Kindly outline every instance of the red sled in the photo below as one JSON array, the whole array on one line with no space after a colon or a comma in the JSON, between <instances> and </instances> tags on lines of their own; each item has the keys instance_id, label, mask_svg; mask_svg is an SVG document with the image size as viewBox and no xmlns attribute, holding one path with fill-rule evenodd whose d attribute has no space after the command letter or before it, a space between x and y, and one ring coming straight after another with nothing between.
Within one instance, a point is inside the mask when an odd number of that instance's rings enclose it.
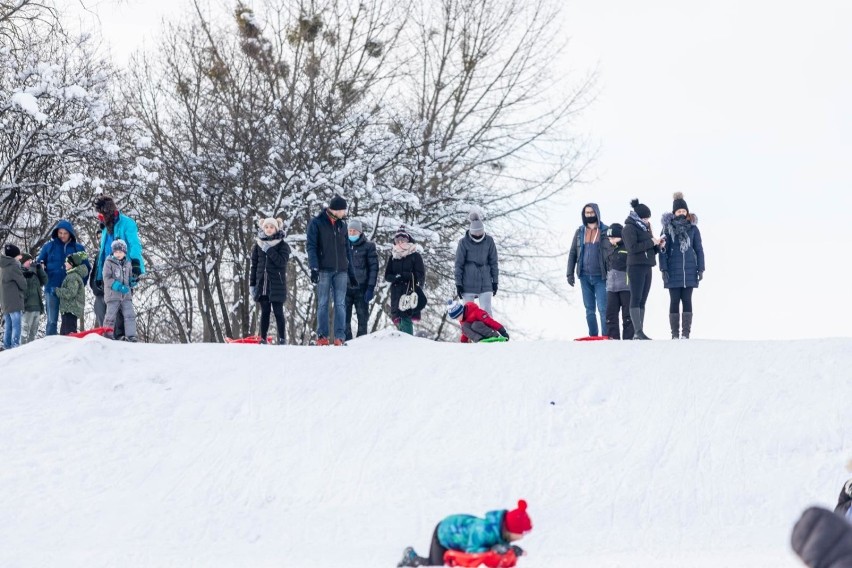
<instances>
[{"instance_id":1,"label":"red sled","mask_svg":"<svg viewBox=\"0 0 852 568\"><path fill-rule=\"evenodd\" d=\"M84 337L88 335L98 335L103 336L105 333L115 331L110 327L99 327L88 330L70 333L66 336L71 337L80 338Z\"/></svg>"},{"instance_id":2,"label":"red sled","mask_svg":"<svg viewBox=\"0 0 852 568\"><path fill-rule=\"evenodd\" d=\"M234 339L234 338L225 337L225 342L231 344L261 344L261 337L257 335Z\"/></svg>"},{"instance_id":3,"label":"red sled","mask_svg":"<svg viewBox=\"0 0 852 568\"><path fill-rule=\"evenodd\" d=\"M517 557L514 550L510 550L504 555L491 551L480 553L468 553L452 550L447 550L444 555L444 564L453 567L477 567L484 566L490 568L511 568L516 566L517 562Z\"/></svg>"},{"instance_id":4,"label":"red sled","mask_svg":"<svg viewBox=\"0 0 852 568\"><path fill-rule=\"evenodd\" d=\"M607 336L589 336L585 337L577 338L573 341L594 341L609 340L611 339Z\"/></svg>"}]
</instances>

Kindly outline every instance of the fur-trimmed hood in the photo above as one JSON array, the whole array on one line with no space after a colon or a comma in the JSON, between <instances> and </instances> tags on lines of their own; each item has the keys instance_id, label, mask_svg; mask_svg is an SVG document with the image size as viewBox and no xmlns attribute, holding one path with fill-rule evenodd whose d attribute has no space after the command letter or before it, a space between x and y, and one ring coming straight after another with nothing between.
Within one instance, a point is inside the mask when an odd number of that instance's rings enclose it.
<instances>
[{"instance_id":1,"label":"fur-trimmed hood","mask_svg":"<svg viewBox=\"0 0 852 568\"><path fill-rule=\"evenodd\" d=\"M670 212L665 212L662 216L661 220L661 224L664 231L670 226L672 221L674 218L674 214ZM697 226L698 222L698 218L696 214L692 213L688 213L687 217L691 224Z\"/></svg>"}]
</instances>

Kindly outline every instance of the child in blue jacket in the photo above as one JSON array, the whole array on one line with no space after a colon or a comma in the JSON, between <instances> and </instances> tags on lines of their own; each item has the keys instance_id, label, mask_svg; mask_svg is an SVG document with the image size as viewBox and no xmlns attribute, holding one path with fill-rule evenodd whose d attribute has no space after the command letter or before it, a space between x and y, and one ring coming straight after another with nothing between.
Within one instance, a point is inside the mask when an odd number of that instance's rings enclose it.
<instances>
[{"instance_id":1,"label":"child in blue jacket","mask_svg":"<svg viewBox=\"0 0 852 568\"><path fill-rule=\"evenodd\" d=\"M444 555L449 549L469 553L481 553L493 550L502 554L509 551L511 543L521 539L524 535L532 530L532 523L526 511L527 505L526 501L520 500L515 510L499 510L487 512L484 519L470 515L460 514L448 516L437 525L434 531L428 558L418 556L411 547L406 548L398 567L437 566L444 566Z\"/></svg>"}]
</instances>

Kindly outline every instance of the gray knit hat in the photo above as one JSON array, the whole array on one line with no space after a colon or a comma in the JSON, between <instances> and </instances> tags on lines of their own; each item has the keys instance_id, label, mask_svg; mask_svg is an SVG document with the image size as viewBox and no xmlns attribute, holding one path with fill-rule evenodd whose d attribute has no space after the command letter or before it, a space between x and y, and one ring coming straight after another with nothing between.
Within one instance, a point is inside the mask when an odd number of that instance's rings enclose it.
<instances>
[{"instance_id":1,"label":"gray knit hat","mask_svg":"<svg viewBox=\"0 0 852 568\"><path fill-rule=\"evenodd\" d=\"M469 217L470 222L469 231L470 235L474 237L480 237L484 235L485 231L484 224L480 215L478 211L474 210L470 212Z\"/></svg>"},{"instance_id":2,"label":"gray knit hat","mask_svg":"<svg viewBox=\"0 0 852 568\"><path fill-rule=\"evenodd\" d=\"M363 226L361 221L356 219L351 219L353 220L348 221L348 229L357 231L363 233Z\"/></svg>"},{"instance_id":3,"label":"gray knit hat","mask_svg":"<svg viewBox=\"0 0 852 568\"><path fill-rule=\"evenodd\" d=\"M121 239L117 239L112 242L111 247L112 252L121 251L127 254L127 245L125 241Z\"/></svg>"}]
</instances>

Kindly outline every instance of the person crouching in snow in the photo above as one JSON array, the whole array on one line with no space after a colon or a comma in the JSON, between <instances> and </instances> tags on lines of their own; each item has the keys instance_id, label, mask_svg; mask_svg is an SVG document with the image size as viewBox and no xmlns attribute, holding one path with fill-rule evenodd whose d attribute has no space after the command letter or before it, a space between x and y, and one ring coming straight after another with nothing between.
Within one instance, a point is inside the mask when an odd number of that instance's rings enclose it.
<instances>
[{"instance_id":1,"label":"person crouching in snow","mask_svg":"<svg viewBox=\"0 0 852 568\"><path fill-rule=\"evenodd\" d=\"M448 516L437 525L433 534L428 558L418 556L412 547L406 548L398 567L443 566L446 552L450 550L473 554L492 551L502 555L512 549L517 556L523 554L521 548L510 544L519 540L532 530L532 523L526 511L528 505L524 500L520 500L516 509L491 511L486 514L484 519L470 515L462 514Z\"/></svg>"},{"instance_id":2,"label":"person crouching in snow","mask_svg":"<svg viewBox=\"0 0 852 568\"><path fill-rule=\"evenodd\" d=\"M130 342L136 342L136 320L135 311L132 301L133 263L127 258L127 243L121 239L117 239L111 242L112 254L105 259L102 276L104 283L104 298L106 305L106 310L104 320L104 327L114 328L118 313L122 316L124 324L124 338ZM104 333L104 338L115 339L114 331Z\"/></svg>"},{"instance_id":3,"label":"person crouching in snow","mask_svg":"<svg viewBox=\"0 0 852 568\"><path fill-rule=\"evenodd\" d=\"M509 340L509 335L504 326L492 318L488 313L473 302L461 303L456 300L448 302L447 313L450 318L458 321L462 329L461 343L477 343L484 340L493 339Z\"/></svg>"}]
</instances>

